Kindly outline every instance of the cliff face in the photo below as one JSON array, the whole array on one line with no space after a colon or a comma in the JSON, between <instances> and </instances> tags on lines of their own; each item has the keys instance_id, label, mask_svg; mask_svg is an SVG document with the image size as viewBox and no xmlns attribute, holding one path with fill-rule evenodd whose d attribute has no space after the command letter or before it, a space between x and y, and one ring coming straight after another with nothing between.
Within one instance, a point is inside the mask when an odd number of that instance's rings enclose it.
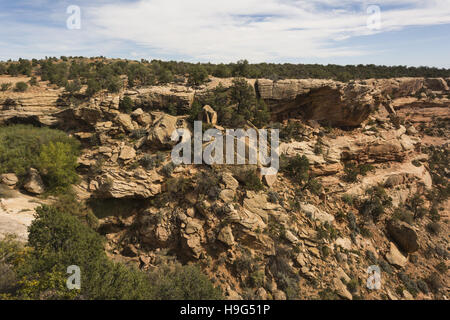
<instances>
[{"instance_id":1,"label":"cliff face","mask_svg":"<svg viewBox=\"0 0 450 320\"><path fill-rule=\"evenodd\" d=\"M421 90L427 90L445 92L449 90L446 81L442 79L401 78L399 79L375 79L343 83L330 80L288 80L274 81L265 79L257 81L255 86L259 96L269 104L274 119L281 120L293 118L300 116L306 120L326 121L331 126L357 126L366 119L369 114L387 100L391 98L400 98L414 95Z\"/></svg>"},{"instance_id":2,"label":"cliff face","mask_svg":"<svg viewBox=\"0 0 450 320\"><path fill-rule=\"evenodd\" d=\"M357 81L346 83L330 80L310 79L293 79L274 81L266 79L248 80L250 84L254 85L256 93L269 105L273 120L279 121L288 119L299 118L306 120L312 120L323 121L332 126L345 126L354 127L359 125L365 120L371 112L383 104L390 103L391 99L399 99L416 95L437 92L448 93L450 79L398 78L400 79L373 79ZM201 95L219 83L227 87L231 86L231 79L213 79L210 84L204 85L196 90L180 85L154 86L129 90L117 95L104 95L91 100L89 105L117 111L120 97L128 96L145 110L164 109L171 105L187 111L190 109L196 94ZM67 107L69 102L64 101L61 97L62 90L41 90L36 87L26 93L0 93L0 103L2 109L0 113L0 122L20 122L41 123L45 125L55 125L57 120L54 115L58 111L58 107Z\"/></svg>"},{"instance_id":3,"label":"cliff face","mask_svg":"<svg viewBox=\"0 0 450 320\"><path fill-rule=\"evenodd\" d=\"M173 85L138 88L112 95L99 95L77 107L69 104L59 107L60 94L42 84L26 93L0 92L0 123L26 122L55 126L77 137L82 143L82 153L78 160L80 183L74 187L78 198L97 208L110 203L114 204L114 213L102 211L98 232L107 238L107 253L146 270L152 269L167 251L184 263L194 261L223 288L229 299L316 299L321 298L410 299L414 293L416 299L448 298L448 274L440 274L435 288L417 290L412 284L423 284L439 263L448 261L448 199L438 205L429 199L448 178L448 169L442 169L437 183L432 179L437 173L435 159L427 154L429 146L448 151L450 135L448 85L443 79L405 79L371 80L342 83L330 80L249 80L258 94L270 106L273 118L299 124L294 135L281 142L280 152L288 157L306 156L313 181L323 187L318 190L303 188L286 171L262 178L263 190L250 190L246 173L255 167L188 165L172 166L170 135L174 129L187 127L186 116L170 116L153 108L166 108L170 102L190 109L194 94L203 93L221 82L226 87L231 86L231 79L215 79L195 92L188 87ZM31 213L19 229L11 217L23 215L23 209L34 210L35 202L15 193L7 200L0 199L0 219L11 225L0 229L0 233L17 230L22 239L26 237L24 224L31 223ZM375 264L382 268L382 289L373 291L366 288L367 268ZM382 189L392 202L376 220L369 217L374 208L381 210L375 196L366 192L374 188ZM143 107L129 114L122 113L117 106L125 94ZM408 204L418 195L423 201L422 209L428 212L420 219L413 219L416 209ZM438 234L427 231L434 218L430 212L437 207L441 220ZM4 174L0 179L5 188L13 188L17 181ZM213 106L203 108L210 120L217 119ZM406 121L394 123L388 112L395 113ZM4 106L7 98L18 102L13 106ZM323 127L315 120L323 121L333 127ZM350 126L349 131L340 130L339 126Z\"/></svg>"}]
</instances>

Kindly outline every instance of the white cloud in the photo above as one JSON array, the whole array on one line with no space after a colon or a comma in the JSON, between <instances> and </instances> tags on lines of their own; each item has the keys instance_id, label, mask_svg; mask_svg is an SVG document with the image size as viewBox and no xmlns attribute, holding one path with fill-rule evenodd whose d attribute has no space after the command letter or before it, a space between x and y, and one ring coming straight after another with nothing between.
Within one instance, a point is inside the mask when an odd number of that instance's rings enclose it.
<instances>
[{"instance_id":1,"label":"white cloud","mask_svg":"<svg viewBox=\"0 0 450 320\"><path fill-rule=\"evenodd\" d=\"M103 0L93 2L79 1L82 11L82 30L69 31L64 28L67 16L62 3L57 8L53 8L49 18L53 24L26 25L16 18L0 30L0 38L9 45L1 50L0 58L17 56L17 50L24 57L31 55L127 55L134 57L145 57L145 51L154 56L180 57L196 61L228 62L246 58L253 62L270 61L300 61L304 59L325 59L375 54L366 48L346 45L344 41L356 37L397 30L416 25L423 26L450 23L450 0L301 0L231 0L225 1L203 0L143 0L132 2ZM367 5L378 4L381 8L381 30L371 30L367 28Z\"/></svg>"},{"instance_id":2,"label":"white cloud","mask_svg":"<svg viewBox=\"0 0 450 320\"><path fill-rule=\"evenodd\" d=\"M225 2L206 0L143 0L136 3L111 4L89 9L87 13L93 24L97 26L100 34L107 37L132 41L144 46L148 46L163 54L190 56L193 60L214 61L234 61L245 56L254 62L307 57L321 58L364 54L364 51L343 47L338 41L357 36L389 31L413 25L429 25L450 23L450 0L434 1L378 0L382 10L382 29L374 31L367 28L368 16L365 9L371 2L348 0L289 1L275 0L229 0ZM392 6L398 7L388 10L383 10Z\"/></svg>"}]
</instances>

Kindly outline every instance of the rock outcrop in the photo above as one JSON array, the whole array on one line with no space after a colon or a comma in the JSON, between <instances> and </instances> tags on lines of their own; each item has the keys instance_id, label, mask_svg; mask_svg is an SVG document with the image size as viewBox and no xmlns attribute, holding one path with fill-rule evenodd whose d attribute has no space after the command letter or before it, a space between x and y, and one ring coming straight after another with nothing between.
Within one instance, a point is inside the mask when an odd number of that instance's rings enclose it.
<instances>
[{"instance_id":1,"label":"rock outcrop","mask_svg":"<svg viewBox=\"0 0 450 320\"><path fill-rule=\"evenodd\" d=\"M23 188L27 191L33 194L41 194L45 192L45 187L41 177L38 171L39 170L33 169L35 168L30 168L25 182Z\"/></svg>"},{"instance_id":2,"label":"rock outcrop","mask_svg":"<svg viewBox=\"0 0 450 320\"><path fill-rule=\"evenodd\" d=\"M147 139L146 144L151 147L167 148L175 145L179 142L171 140L172 134L175 130L180 129L189 129L185 118L173 116L159 112L152 112L152 117L154 117L153 124L149 130Z\"/></svg>"},{"instance_id":3,"label":"rock outcrop","mask_svg":"<svg viewBox=\"0 0 450 320\"><path fill-rule=\"evenodd\" d=\"M356 126L366 119L369 114L380 104L382 98L379 90L371 86L358 83L351 83L347 84L326 80L286 80L274 82L270 80L258 80L256 87L260 96L269 103L273 118L280 120L300 116L304 119L309 120L326 120L330 125L343 126Z\"/></svg>"},{"instance_id":4,"label":"rock outcrop","mask_svg":"<svg viewBox=\"0 0 450 320\"><path fill-rule=\"evenodd\" d=\"M389 235L404 252L409 253L413 253L419 249L418 239L416 231L410 226L406 223L401 221L390 220L387 225L387 230Z\"/></svg>"}]
</instances>

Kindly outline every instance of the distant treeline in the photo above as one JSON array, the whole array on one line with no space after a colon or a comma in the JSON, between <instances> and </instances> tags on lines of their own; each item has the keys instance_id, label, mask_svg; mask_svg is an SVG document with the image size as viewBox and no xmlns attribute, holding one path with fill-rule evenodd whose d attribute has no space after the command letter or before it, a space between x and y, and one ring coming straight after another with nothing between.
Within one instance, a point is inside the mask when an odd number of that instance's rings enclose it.
<instances>
[{"instance_id":1,"label":"distant treeline","mask_svg":"<svg viewBox=\"0 0 450 320\"><path fill-rule=\"evenodd\" d=\"M127 79L128 86L161 84L172 82L183 82L187 76L189 85L200 85L206 81L208 75L223 78L231 77L266 78L274 80L285 79L302 79L306 78L333 79L346 82L351 80L376 78L417 77L450 77L450 69L443 69L428 67L387 66L365 65L349 65L345 66L335 65L303 64L279 64L267 63L251 64L246 60L241 60L235 63L223 64L199 63L195 64L184 62L152 60L153 61L141 60L140 62L127 60L109 59L102 57L93 58L73 57L63 57L58 58L34 59L30 60L20 59L16 61L0 62L0 74L36 76L62 87L71 84L69 89L76 90L82 84L87 84L91 89L87 92L92 94L102 89L107 89L112 92L117 91L123 83L123 79Z\"/></svg>"}]
</instances>

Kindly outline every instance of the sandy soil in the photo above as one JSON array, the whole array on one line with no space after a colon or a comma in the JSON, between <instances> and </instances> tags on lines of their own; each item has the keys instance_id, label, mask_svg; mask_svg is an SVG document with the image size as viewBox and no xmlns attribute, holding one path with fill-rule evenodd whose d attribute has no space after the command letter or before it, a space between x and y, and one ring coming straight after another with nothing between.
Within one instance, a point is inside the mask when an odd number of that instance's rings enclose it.
<instances>
[{"instance_id":1,"label":"sandy soil","mask_svg":"<svg viewBox=\"0 0 450 320\"><path fill-rule=\"evenodd\" d=\"M34 219L35 208L44 203L44 201L35 198L21 193L15 190L8 189L8 188L0 184L0 239L4 237L7 234L16 234L19 241L27 242L28 234L27 228Z\"/></svg>"}]
</instances>

